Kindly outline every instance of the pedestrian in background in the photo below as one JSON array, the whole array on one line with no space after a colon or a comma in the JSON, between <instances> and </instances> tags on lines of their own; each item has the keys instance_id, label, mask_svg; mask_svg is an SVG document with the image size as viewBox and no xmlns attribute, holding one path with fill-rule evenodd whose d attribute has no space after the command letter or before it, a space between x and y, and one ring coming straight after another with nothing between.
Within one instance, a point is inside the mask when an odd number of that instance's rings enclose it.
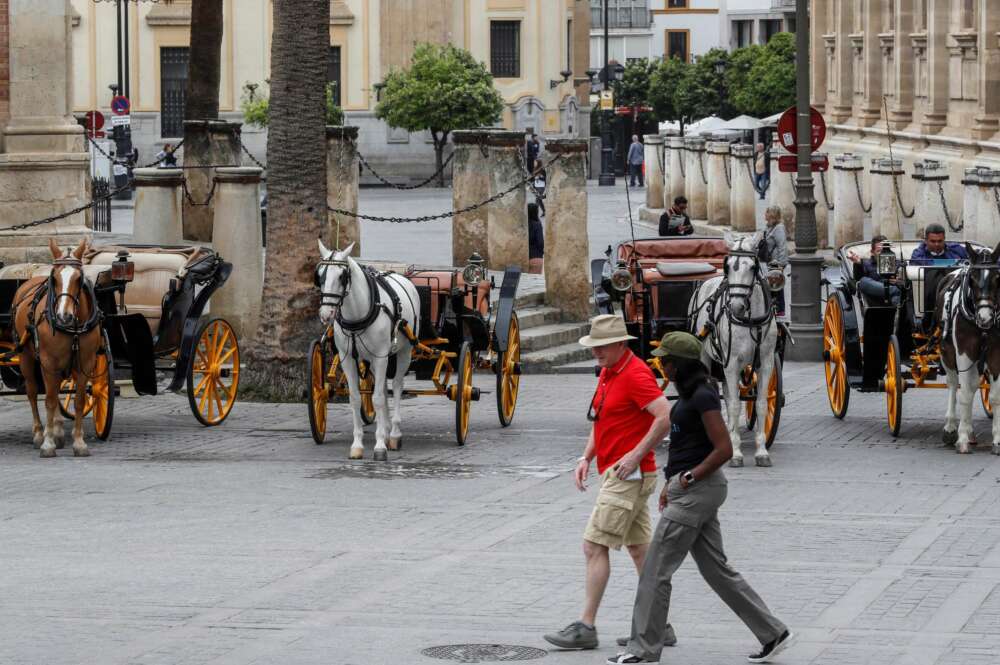
<instances>
[{"instance_id":1,"label":"pedestrian in background","mask_svg":"<svg viewBox=\"0 0 1000 665\"><path fill-rule=\"evenodd\" d=\"M530 174L537 168L541 147L537 134L532 134L527 145L527 168Z\"/></svg>"},{"instance_id":2,"label":"pedestrian in background","mask_svg":"<svg viewBox=\"0 0 1000 665\"><path fill-rule=\"evenodd\" d=\"M542 223L539 216L539 206L533 203L529 203L527 207L528 211L529 255L529 268L528 272L534 274L541 274L543 270L544 246L544 231Z\"/></svg>"},{"instance_id":3,"label":"pedestrian in background","mask_svg":"<svg viewBox=\"0 0 1000 665\"><path fill-rule=\"evenodd\" d=\"M176 168L177 164L174 145L166 143L161 151L156 156L159 168Z\"/></svg>"},{"instance_id":4,"label":"pedestrian in background","mask_svg":"<svg viewBox=\"0 0 1000 665\"><path fill-rule=\"evenodd\" d=\"M637 135L632 135L632 143L629 148L627 156L627 161L629 172L630 182L630 186L635 187L637 177L639 187L644 187L643 176L644 148Z\"/></svg>"},{"instance_id":5,"label":"pedestrian in background","mask_svg":"<svg viewBox=\"0 0 1000 665\"><path fill-rule=\"evenodd\" d=\"M756 186L760 200L764 200L766 190L769 185L769 179L768 175L769 167L769 156L766 151L763 143L758 143L756 147L757 154L755 162Z\"/></svg>"},{"instance_id":6,"label":"pedestrian in background","mask_svg":"<svg viewBox=\"0 0 1000 665\"><path fill-rule=\"evenodd\" d=\"M765 212L765 226L761 249L762 259L766 265L778 267L783 273L789 262L787 244L787 232L782 219L781 207L777 206L769 206ZM784 288L779 291L774 292L777 314L780 318L785 316L786 304Z\"/></svg>"},{"instance_id":7,"label":"pedestrian in background","mask_svg":"<svg viewBox=\"0 0 1000 665\"><path fill-rule=\"evenodd\" d=\"M637 570L641 569L651 535L651 522L647 503L656 486L656 463L653 450L666 434L670 421L670 408L648 365L629 349L627 342L636 338L628 334L624 321L619 315L607 314L592 318L590 334L578 340L581 345L590 348L601 370L597 388L591 400L587 416L592 425L584 453L578 460L574 475L577 490L584 492L591 462L596 459L601 484L593 511L584 533L583 549L586 561L586 598L581 618L558 632L545 635L544 640L564 649L595 649L599 644L595 624L597 612L610 575L609 549L627 548ZM672 633L672 627L660 625L660 633Z\"/></svg>"},{"instance_id":8,"label":"pedestrian in background","mask_svg":"<svg viewBox=\"0 0 1000 665\"><path fill-rule=\"evenodd\" d=\"M672 588L672 578L690 551L702 576L715 593L734 611L763 645L760 651L747 657L751 663L766 662L791 644L793 636L785 625L772 614L764 602L737 571L728 566L717 512L727 498L727 482L721 468L733 455L732 443L722 416L719 394L701 361L702 342L688 332L667 333L652 353L661 359L670 382L676 386L679 397L671 412L671 429L668 462L664 470L667 480L659 499L661 515L641 572L633 612L631 637L625 652L605 661L610 665L659 662L665 625L668 619Z\"/></svg>"}]
</instances>

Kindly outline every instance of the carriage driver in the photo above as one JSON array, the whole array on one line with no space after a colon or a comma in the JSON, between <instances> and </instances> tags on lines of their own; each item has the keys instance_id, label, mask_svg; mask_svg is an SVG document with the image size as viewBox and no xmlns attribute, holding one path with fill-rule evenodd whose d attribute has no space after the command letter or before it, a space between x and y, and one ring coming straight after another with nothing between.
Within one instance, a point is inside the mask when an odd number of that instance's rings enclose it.
<instances>
[{"instance_id":1,"label":"carriage driver","mask_svg":"<svg viewBox=\"0 0 1000 665\"><path fill-rule=\"evenodd\" d=\"M653 448L662 441L670 426L670 408L648 365L629 349L627 342L636 338L628 334L624 321L619 315L606 314L592 318L590 334L580 339L578 343L589 348L601 369L597 388L591 400L587 416L592 425L584 453L578 460L574 475L577 490L585 491L591 461L596 459L601 484L593 511L584 533L583 549L586 561L585 601L581 619L554 633L546 634L543 639L562 649L594 649L598 647L595 619L610 573L609 548L627 548L637 570L641 571L652 533L648 502L658 482ZM666 624L664 645L671 646L676 642L672 627ZM625 644L628 638L621 638L618 643Z\"/></svg>"},{"instance_id":2,"label":"carriage driver","mask_svg":"<svg viewBox=\"0 0 1000 665\"><path fill-rule=\"evenodd\" d=\"M940 223L932 223L927 226L925 232L925 239L911 254L910 263L914 265L931 265L936 260L942 259L951 260L970 260L968 253L963 245L959 243L945 241L945 229ZM938 284L945 273L938 270L929 270L924 273L925 311L921 324L921 328L924 333L929 335L936 329L936 323L935 302Z\"/></svg>"},{"instance_id":3,"label":"carriage driver","mask_svg":"<svg viewBox=\"0 0 1000 665\"><path fill-rule=\"evenodd\" d=\"M889 300L894 307L899 305L901 292L895 277L890 278L887 286L883 281L877 270L877 256L882 250L882 244L887 238L883 235L874 235L871 241L870 258L863 260L852 251L848 250L847 257L853 262L854 277L857 282L859 291L867 297L882 301Z\"/></svg>"}]
</instances>

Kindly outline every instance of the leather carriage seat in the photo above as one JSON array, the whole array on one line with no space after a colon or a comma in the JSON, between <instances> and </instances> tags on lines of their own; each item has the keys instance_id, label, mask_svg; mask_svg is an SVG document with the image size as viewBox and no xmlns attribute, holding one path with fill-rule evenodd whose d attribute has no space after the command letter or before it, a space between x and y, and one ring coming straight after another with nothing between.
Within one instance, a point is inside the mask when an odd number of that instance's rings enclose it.
<instances>
[{"instance_id":1,"label":"leather carriage seat","mask_svg":"<svg viewBox=\"0 0 1000 665\"><path fill-rule=\"evenodd\" d=\"M441 303L444 297L450 296L453 288L464 288L465 282L460 271L438 270L425 270L416 269L408 271L405 276L417 286L431 287L431 304L430 321L435 323L439 321ZM487 279L479 283L476 302L477 308L480 314L485 317L489 314L490 283ZM473 305L473 293L469 292L465 298L465 306L471 309Z\"/></svg>"}]
</instances>

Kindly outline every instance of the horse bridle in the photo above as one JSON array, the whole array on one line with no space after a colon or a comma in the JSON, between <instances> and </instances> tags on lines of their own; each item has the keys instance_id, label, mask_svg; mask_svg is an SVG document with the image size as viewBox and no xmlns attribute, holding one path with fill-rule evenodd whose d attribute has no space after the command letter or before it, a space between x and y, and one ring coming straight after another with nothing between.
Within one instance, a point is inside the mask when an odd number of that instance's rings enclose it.
<instances>
[{"instance_id":1,"label":"horse bridle","mask_svg":"<svg viewBox=\"0 0 1000 665\"><path fill-rule=\"evenodd\" d=\"M81 260L74 258L62 258L55 260L46 285L46 304L45 317L53 332L59 332L76 337L91 331L99 324L101 316L93 286L83 273L83 264ZM55 294L55 271L61 267L70 267L80 273L80 286L75 296L68 292ZM55 315L56 307L61 298L69 298L74 305L74 323L70 325L60 323ZM81 305L81 295L85 290L92 303L90 315L87 320L80 324L78 313ZM37 296L34 305L37 306Z\"/></svg>"},{"instance_id":2,"label":"horse bridle","mask_svg":"<svg viewBox=\"0 0 1000 665\"><path fill-rule=\"evenodd\" d=\"M991 272L1000 270L1000 266L993 264L973 264L969 263L960 285L960 293L959 302L961 315L967 320L975 324L983 332L990 330L1000 324L1000 312L994 302L989 302L985 305L991 312L990 323L983 326L973 312L973 304L977 309L983 301L972 303L972 295L970 285L973 270L980 273L978 285L982 293L986 291L986 283Z\"/></svg>"},{"instance_id":3,"label":"horse bridle","mask_svg":"<svg viewBox=\"0 0 1000 665\"><path fill-rule=\"evenodd\" d=\"M769 290L764 283L761 274L761 263L759 255L755 252L744 250L731 251L724 262L724 274L723 289L726 295L726 301L723 307L726 314L731 322L748 327L760 327L769 322L773 315L773 310L770 305ZM751 259L754 278L752 284L734 284L729 282L729 260L733 257ZM759 285L765 297L765 314L760 317L750 317L752 295L754 290ZM746 305L747 317L738 317L732 313L729 303L733 299L742 300Z\"/></svg>"},{"instance_id":4,"label":"horse bridle","mask_svg":"<svg viewBox=\"0 0 1000 665\"><path fill-rule=\"evenodd\" d=\"M351 281L351 272L349 264L347 260L325 259L318 263L315 271L314 282L321 290L320 302L321 306L329 305L338 308L338 317L339 315L339 308L347 294ZM323 290L325 286L325 278L326 268L330 266L337 266L343 268L340 278L340 282L342 289L340 293L334 293Z\"/></svg>"}]
</instances>

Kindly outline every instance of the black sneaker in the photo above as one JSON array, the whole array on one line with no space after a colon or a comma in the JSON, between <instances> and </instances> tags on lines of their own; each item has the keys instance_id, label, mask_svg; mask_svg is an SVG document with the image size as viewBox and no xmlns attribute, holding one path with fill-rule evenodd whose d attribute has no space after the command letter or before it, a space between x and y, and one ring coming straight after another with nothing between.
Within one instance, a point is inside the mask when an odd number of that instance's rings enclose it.
<instances>
[{"instance_id":1,"label":"black sneaker","mask_svg":"<svg viewBox=\"0 0 1000 665\"><path fill-rule=\"evenodd\" d=\"M777 639L764 645L759 653L748 655L748 661L752 663L763 663L770 662L770 659L780 653L794 642L795 635L786 629Z\"/></svg>"},{"instance_id":2,"label":"black sneaker","mask_svg":"<svg viewBox=\"0 0 1000 665\"><path fill-rule=\"evenodd\" d=\"M667 624L662 645L665 647L674 647L677 643L677 639L676 634L671 624ZM630 636L616 638L616 642L618 646L627 646Z\"/></svg>"},{"instance_id":3,"label":"black sneaker","mask_svg":"<svg viewBox=\"0 0 1000 665\"><path fill-rule=\"evenodd\" d=\"M557 632L544 635L544 639L555 646L563 649L580 650L596 649L599 645L596 628L585 624L580 621L576 621Z\"/></svg>"},{"instance_id":4,"label":"black sneaker","mask_svg":"<svg viewBox=\"0 0 1000 665\"><path fill-rule=\"evenodd\" d=\"M607 665L622 665L629 664L650 663L655 662L645 660L631 653L620 653L615 656L606 660Z\"/></svg>"}]
</instances>

